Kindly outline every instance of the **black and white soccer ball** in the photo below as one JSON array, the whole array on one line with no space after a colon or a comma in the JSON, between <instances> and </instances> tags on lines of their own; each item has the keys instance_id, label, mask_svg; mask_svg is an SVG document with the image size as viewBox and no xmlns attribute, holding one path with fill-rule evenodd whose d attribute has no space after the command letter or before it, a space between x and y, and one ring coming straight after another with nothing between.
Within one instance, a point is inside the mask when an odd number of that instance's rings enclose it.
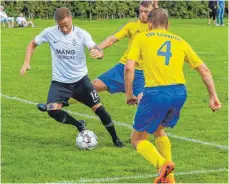
<instances>
[{"instance_id":1,"label":"black and white soccer ball","mask_svg":"<svg viewBox=\"0 0 229 184\"><path fill-rule=\"evenodd\" d=\"M77 135L76 140L76 144L79 149L89 150L93 149L97 146L98 142L98 139L95 133L89 130L85 130L81 132Z\"/></svg>"}]
</instances>

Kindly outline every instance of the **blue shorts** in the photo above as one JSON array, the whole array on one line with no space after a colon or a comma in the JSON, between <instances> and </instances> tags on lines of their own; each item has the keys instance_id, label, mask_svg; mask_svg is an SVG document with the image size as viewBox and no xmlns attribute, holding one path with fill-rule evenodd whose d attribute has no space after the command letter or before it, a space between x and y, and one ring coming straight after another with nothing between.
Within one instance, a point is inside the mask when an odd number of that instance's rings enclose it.
<instances>
[{"instance_id":1,"label":"blue shorts","mask_svg":"<svg viewBox=\"0 0 229 184\"><path fill-rule=\"evenodd\" d=\"M160 124L165 127L169 127L173 128L176 124L179 118L181 108L184 104L187 97L187 93L185 85L181 84L176 85L163 86L153 87L149 87L151 88L146 87L143 93L143 96L141 100L134 118L133 128L137 131L141 132L146 131L152 135L158 128Z\"/></svg>"},{"instance_id":2,"label":"blue shorts","mask_svg":"<svg viewBox=\"0 0 229 184\"><path fill-rule=\"evenodd\" d=\"M98 77L98 79L99 79L107 86L108 92L112 93L110 94L122 92L125 93L125 89L124 74L125 65L120 63L119 63L109 70ZM143 92L144 88L145 81L144 79L144 75L142 70L135 70L135 76L133 84L133 94L136 96Z\"/></svg>"}]
</instances>

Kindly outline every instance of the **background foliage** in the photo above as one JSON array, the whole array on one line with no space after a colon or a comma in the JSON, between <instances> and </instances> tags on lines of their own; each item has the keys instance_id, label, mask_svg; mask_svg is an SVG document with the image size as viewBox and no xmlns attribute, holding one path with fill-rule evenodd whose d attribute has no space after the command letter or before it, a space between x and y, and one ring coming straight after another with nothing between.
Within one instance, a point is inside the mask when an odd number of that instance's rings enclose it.
<instances>
[{"instance_id":1,"label":"background foliage","mask_svg":"<svg viewBox=\"0 0 229 184\"><path fill-rule=\"evenodd\" d=\"M10 16L17 17L20 12L24 13L26 17L33 18L37 18L48 19L53 18L55 9L63 6L67 7L71 9L74 17L90 19L108 19L123 18L138 17L138 11L139 1L104 1L106 0L98 1L95 0L91 1L78 1L68 0L66 1L2 1L2 5L5 6L5 10L9 17ZM159 6L168 9L171 17L182 18L200 18L208 16L208 1L159 1ZM227 16L228 8L228 4L226 1L226 7L225 16Z\"/></svg>"}]
</instances>

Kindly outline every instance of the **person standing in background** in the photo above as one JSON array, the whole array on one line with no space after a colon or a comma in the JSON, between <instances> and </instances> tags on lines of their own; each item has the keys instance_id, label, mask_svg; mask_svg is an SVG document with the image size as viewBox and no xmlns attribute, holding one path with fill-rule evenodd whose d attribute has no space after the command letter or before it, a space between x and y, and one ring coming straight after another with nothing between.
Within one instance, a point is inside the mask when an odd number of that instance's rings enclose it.
<instances>
[{"instance_id":1,"label":"person standing in background","mask_svg":"<svg viewBox=\"0 0 229 184\"><path fill-rule=\"evenodd\" d=\"M216 18L217 8L217 4L216 0L210 0L208 4L209 12L208 25L212 24L211 23L211 18L213 18L213 25L216 25Z\"/></svg>"},{"instance_id":2,"label":"person standing in background","mask_svg":"<svg viewBox=\"0 0 229 184\"><path fill-rule=\"evenodd\" d=\"M218 13L217 18L217 22L216 26L225 26L223 21L224 13L225 5L225 1L223 0L219 0L217 1Z\"/></svg>"}]
</instances>

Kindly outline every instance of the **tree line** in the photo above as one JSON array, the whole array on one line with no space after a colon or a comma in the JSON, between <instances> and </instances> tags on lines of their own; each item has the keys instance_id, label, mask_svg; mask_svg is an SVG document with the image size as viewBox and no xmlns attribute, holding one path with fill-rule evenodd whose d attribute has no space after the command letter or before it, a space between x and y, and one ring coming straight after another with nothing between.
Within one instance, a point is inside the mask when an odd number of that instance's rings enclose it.
<instances>
[{"instance_id":1,"label":"tree line","mask_svg":"<svg viewBox=\"0 0 229 184\"><path fill-rule=\"evenodd\" d=\"M1 3L5 8L5 12L10 16L17 17L19 13L23 12L27 18L31 19L35 18L48 19L52 19L54 16L54 12L56 8L62 7L66 7L70 8L72 12L74 17L89 19L109 19L137 17L138 15L139 1L130 1L126 0L120 1L108 1L104 0L78 1L74 0L56 1L18 1L2 1ZM208 17L208 1L193 1L189 0L177 1L159 1L159 6L163 8L168 9L171 17L178 18L204 18ZM226 0L226 6L225 17L228 13L228 3Z\"/></svg>"}]
</instances>

